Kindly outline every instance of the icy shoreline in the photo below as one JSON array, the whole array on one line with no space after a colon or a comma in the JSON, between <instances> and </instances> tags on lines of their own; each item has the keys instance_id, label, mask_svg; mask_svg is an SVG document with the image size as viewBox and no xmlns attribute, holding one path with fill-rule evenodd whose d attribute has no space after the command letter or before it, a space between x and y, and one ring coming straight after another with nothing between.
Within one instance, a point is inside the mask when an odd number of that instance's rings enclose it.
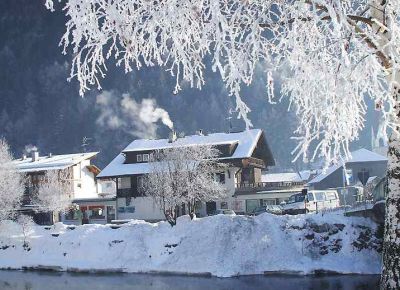
<instances>
[{"instance_id":1,"label":"icy shoreline","mask_svg":"<svg viewBox=\"0 0 400 290\"><path fill-rule=\"evenodd\" d=\"M286 273L300 275L327 273L358 274L379 274L381 270L381 260L380 253L381 241L375 237L376 225L368 219L345 217L336 213L323 215L289 216L277 216L266 214L255 217L233 216L214 216L191 221L188 217L181 217L173 228L166 222L152 224L141 221L135 221L116 229L106 225L83 225L75 228L60 224L50 227L34 226L26 232L25 244L21 227L11 222L0 224L0 269L35 269L59 271L88 272L122 272L229 277L243 275Z\"/></svg>"}]
</instances>

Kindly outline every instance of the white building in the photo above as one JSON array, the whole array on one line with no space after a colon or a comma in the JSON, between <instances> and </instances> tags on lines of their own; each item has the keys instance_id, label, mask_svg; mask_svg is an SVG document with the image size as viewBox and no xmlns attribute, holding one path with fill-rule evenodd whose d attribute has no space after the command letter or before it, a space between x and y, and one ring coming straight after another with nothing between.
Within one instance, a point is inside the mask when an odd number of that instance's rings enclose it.
<instances>
[{"instance_id":1,"label":"white building","mask_svg":"<svg viewBox=\"0 0 400 290\"><path fill-rule=\"evenodd\" d=\"M82 153L58 155L54 155L50 154L45 156L40 156L38 151L33 151L30 157L23 156L22 158L13 161L18 171L27 175L30 185L34 186L40 183L41 179L48 170L61 170L68 171L73 187L73 198L88 198L97 197L97 185L95 177L100 171L96 166L91 164L91 159L95 157L99 152Z\"/></svg>"},{"instance_id":2,"label":"white building","mask_svg":"<svg viewBox=\"0 0 400 290\"><path fill-rule=\"evenodd\" d=\"M72 192L65 194L70 194L73 200L77 200L98 198L98 186L99 186L95 177L100 171L95 165L91 164L91 160L97 156L98 152L81 153L57 155L50 154L45 156L40 156L38 151L33 151L29 157L24 155L19 159L13 161L18 171L25 174L27 178L26 183L26 189L22 205L22 209L27 209L31 208L32 195L34 194L41 182L43 182L46 172L51 171L64 171L71 183L71 188Z\"/></svg>"},{"instance_id":3,"label":"white building","mask_svg":"<svg viewBox=\"0 0 400 290\"><path fill-rule=\"evenodd\" d=\"M141 181L142 176L150 172L149 162L153 153L158 150L180 146L207 145L215 146L221 153L219 161L225 163L229 166L220 178L228 190L228 196L225 200L213 201L208 202L198 209L197 215L204 216L220 208L228 208L240 213L246 213L246 195L236 195L237 189L253 187L261 181L261 171L267 169L267 167L275 164L273 157L266 140L264 132L260 128L247 131L234 133L217 133L205 135L201 134L186 136L173 141L168 139L146 140L148 139L135 140L130 144L108 165L101 171L97 178L102 179L115 179L117 186L117 219L143 219L152 221L164 219L164 215L150 197L143 196L138 189L138 185Z\"/></svg>"}]
</instances>

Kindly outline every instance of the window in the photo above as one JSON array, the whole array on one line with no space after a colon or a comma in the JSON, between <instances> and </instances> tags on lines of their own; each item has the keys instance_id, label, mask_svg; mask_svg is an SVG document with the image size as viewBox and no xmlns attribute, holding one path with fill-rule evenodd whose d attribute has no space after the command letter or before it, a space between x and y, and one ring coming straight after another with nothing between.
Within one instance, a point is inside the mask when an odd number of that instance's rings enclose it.
<instances>
[{"instance_id":1,"label":"window","mask_svg":"<svg viewBox=\"0 0 400 290\"><path fill-rule=\"evenodd\" d=\"M223 209L228 209L228 203L226 202L221 202L220 206L222 210Z\"/></svg>"},{"instance_id":2,"label":"window","mask_svg":"<svg viewBox=\"0 0 400 290\"><path fill-rule=\"evenodd\" d=\"M92 219L105 219L104 211L104 207L102 206L100 207L90 207L90 209L91 213L89 218Z\"/></svg>"},{"instance_id":3,"label":"window","mask_svg":"<svg viewBox=\"0 0 400 290\"><path fill-rule=\"evenodd\" d=\"M216 181L222 184L225 184L225 173L217 173L216 176Z\"/></svg>"},{"instance_id":4,"label":"window","mask_svg":"<svg viewBox=\"0 0 400 290\"><path fill-rule=\"evenodd\" d=\"M149 156L149 161L152 162L154 161L154 153L150 153Z\"/></svg>"},{"instance_id":5,"label":"window","mask_svg":"<svg viewBox=\"0 0 400 290\"><path fill-rule=\"evenodd\" d=\"M144 181L143 176L137 176L137 188L139 189L143 187L143 185Z\"/></svg>"},{"instance_id":6,"label":"window","mask_svg":"<svg viewBox=\"0 0 400 290\"><path fill-rule=\"evenodd\" d=\"M261 205L261 206L274 205L276 204L276 200L274 199L262 199L261 201L260 199Z\"/></svg>"},{"instance_id":7,"label":"window","mask_svg":"<svg viewBox=\"0 0 400 290\"><path fill-rule=\"evenodd\" d=\"M326 199L329 200L335 200L336 198L336 194L333 192L326 192L325 195L326 195Z\"/></svg>"},{"instance_id":8,"label":"window","mask_svg":"<svg viewBox=\"0 0 400 290\"><path fill-rule=\"evenodd\" d=\"M142 162L142 156L143 155L139 154L137 156L137 162Z\"/></svg>"},{"instance_id":9,"label":"window","mask_svg":"<svg viewBox=\"0 0 400 290\"><path fill-rule=\"evenodd\" d=\"M289 201L288 199L288 203L304 202L305 198L305 195L303 194L298 194L290 196Z\"/></svg>"},{"instance_id":10,"label":"window","mask_svg":"<svg viewBox=\"0 0 400 290\"><path fill-rule=\"evenodd\" d=\"M313 193L309 192L307 195L308 197L308 201L311 201L309 202L314 201L314 197Z\"/></svg>"},{"instance_id":11,"label":"window","mask_svg":"<svg viewBox=\"0 0 400 290\"><path fill-rule=\"evenodd\" d=\"M250 199L246 200L246 212L248 213L250 213L254 212L255 209L260 206L259 200L255 200Z\"/></svg>"},{"instance_id":12,"label":"window","mask_svg":"<svg viewBox=\"0 0 400 290\"><path fill-rule=\"evenodd\" d=\"M135 207L133 206L128 206L130 207L126 207L125 210L126 213L134 213L135 211Z\"/></svg>"},{"instance_id":13,"label":"window","mask_svg":"<svg viewBox=\"0 0 400 290\"><path fill-rule=\"evenodd\" d=\"M319 201L323 201L325 200L325 196L324 192L316 192L315 195L316 200Z\"/></svg>"},{"instance_id":14,"label":"window","mask_svg":"<svg viewBox=\"0 0 400 290\"><path fill-rule=\"evenodd\" d=\"M234 200L233 202L232 200L231 206L232 204L232 209L236 212L244 212L244 202L241 200Z\"/></svg>"},{"instance_id":15,"label":"window","mask_svg":"<svg viewBox=\"0 0 400 290\"><path fill-rule=\"evenodd\" d=\"M251 183L252 179L252 172L250 168L244 168L242 169L241 178L241 182L246 183Z\"/></svg>"},{"instance_id":16,"label":"window","mask_svg":"<svg viewBox=\"0 0 400 290\"><path fill-rule=\"evenodd\" d=\"M143 159L142 157L143 162L149 162L149 154L143 154Z\"/></svg>"},{"instance_id":17,"label":"window","mask_svg":"<svg viewBox=\"0 0 400 290\"><path fill-rule=\"evenodd\" d=\"M121 177L123 178L118 178L118 189L127 189L131 188L131 178L129 177Z\"/></svg>"},{"instance_id":18,"label":"window","mask_svg":"<svg viewBox=\"0 0 400 290\"><path fill-rule=\"evenodd\" d=\"M65 219L68 220L77 220L78 218L78 214L77 216L76 210L71 208L71 209L68 210L65 214Z\"/></svg>"},{"instance_id":19,"label":"window","mask_svg":"<svg viewBox=\"0 0 400 290\"><path fill-rule=\"evenodd\" d=\"M200 201L196 201L195 204L195 209L198 210L202 208L203 207L203 203Z\"/></svg>"},{"instance_id":20,"label":"window","mask_svg":"<svg viewBox=\"0 0 400 290\"><path fill-rule=\"evenodd\" d=\"M125 213L125 207L118 207L118 213Z\"/></svg>"}]
</instances>

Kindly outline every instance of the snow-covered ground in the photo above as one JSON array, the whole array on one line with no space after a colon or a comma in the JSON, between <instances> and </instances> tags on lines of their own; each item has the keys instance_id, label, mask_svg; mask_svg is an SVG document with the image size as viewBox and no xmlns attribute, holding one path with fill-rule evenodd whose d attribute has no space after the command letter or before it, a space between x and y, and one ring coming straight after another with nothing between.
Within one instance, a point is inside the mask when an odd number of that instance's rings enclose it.
<instances>
[{"instance_id":1,"label":"snow-covered ground","mask_svg":"<svg viewBox=\"0 0 400 290\"><path fill-rule=\"evenodd\" d=\"M306 274L322 270L349 273L379 274L381 269L380 242L374 235L377 226L368 219L349 217L337 213L290 216L275 216L268 213L255 217L217 215L191 221L187 216L179 218L176 226L172 227L166 222L152 224L141 221L134 221L115 230L108 225L84 225L73 229L63 224L47 227L34 226L30 229L24 246L24 237L20 226L11 222L4 222L0 226L0 268L51 267L60 270L109 270L131 272L166 272L200 274L209 273L214 276L225 277L238 275L259 274L278 271Z\"/></svg>"}]
</instances>

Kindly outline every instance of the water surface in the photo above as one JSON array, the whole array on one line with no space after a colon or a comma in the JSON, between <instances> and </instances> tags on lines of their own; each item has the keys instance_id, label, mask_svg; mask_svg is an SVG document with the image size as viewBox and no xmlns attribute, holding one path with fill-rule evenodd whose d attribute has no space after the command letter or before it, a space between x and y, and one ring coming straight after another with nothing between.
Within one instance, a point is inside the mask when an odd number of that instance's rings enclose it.
<instances>
[{"instance_id":1,"label":"water surface","mask_svg":"<svg viewBox=\"0 0 400 290\"><path fill-rule=\"evenodd\" d=\"M304 276L247 276L236 278L218 278L196 277L152 275L146 274L85 274L41 272L0 271L0 290L105 290L223 290L316 290L378 290L379 276L375 275L346 275L318 277Z\"/></svg>"}]
</instances>

